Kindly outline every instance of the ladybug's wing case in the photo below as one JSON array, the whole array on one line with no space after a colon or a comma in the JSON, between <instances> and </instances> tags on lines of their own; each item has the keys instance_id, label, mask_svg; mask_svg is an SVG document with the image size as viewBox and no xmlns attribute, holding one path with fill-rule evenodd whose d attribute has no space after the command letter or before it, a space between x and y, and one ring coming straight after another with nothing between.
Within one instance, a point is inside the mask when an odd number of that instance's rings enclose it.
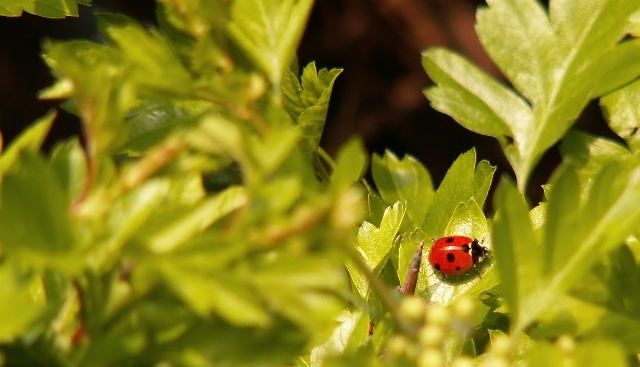
<instances>
[{"instance_id":1,"label":"ladybug's wing case","mask_svg":"<svg viewBox=\"0 0 640 367\"><path fill-rule=\"evenodd\" d=\"M474 266L474 262L470 246L474 239L462 236L451 236L442 238L436 241L432 247L429 256L429 262L436 270L446 275L456 275L468 272Z\"/></svg>"},{"instance_id":2,"label":"ladybug's wing case","mask_svg":"<svg viewBox=\"0 0 640 367\"><path fill-rule=\"evenodd\" d=\"M459 246L445 246L441 251L433 263L430 256L430 261L434 266L438 270L444 274L451 275L455 275L464 273L470 270L474 264L473 259L470 253L465 251Z\"/></svg>"}]
</instances>

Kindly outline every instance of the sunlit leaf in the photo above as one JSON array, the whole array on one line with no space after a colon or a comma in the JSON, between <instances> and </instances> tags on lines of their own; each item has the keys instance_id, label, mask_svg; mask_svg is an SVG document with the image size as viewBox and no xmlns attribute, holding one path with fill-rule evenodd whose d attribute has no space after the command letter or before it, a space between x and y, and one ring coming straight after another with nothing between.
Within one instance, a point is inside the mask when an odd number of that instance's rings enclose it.
<instances>
[{"instance_id":1,"label":"sunlit leaf","mask_svg":"<svg viewBox=\"0 0 640 367\"><path fill-rule=\"evenodd\" d=\"M446 227L456 207L462 202L466 203L470 198L474 198L476 203L482 207L486 199L492 180L495 167L491 166L488 162L483 160L476 165L476 157L475 150L470 150L459 157L451 166L442 182L438 188L432 200L423 223L422 228L426 234L435 239L443 236Z\"/></svg>"},{"instance_id":2,"label":"sunlit leaf","mask_svg":"<svg viewBox=\"0 0 640 367\"><path fill-rule=\"evenodd\" d=\"M407 203L407 213L416 226L420 226L423 222L428 209L434 194L433 186L430 174L414 157L406 156L399 160L391 151L386 151L383 157L374 154L372 160L372 175L377 189L384 200L390 204L398 201Z\"/></svg>"},{"instance_id":3,"label":"sunlit leaf","mask_svg":"<svg viewBox=\"0 0 640 367\"><path fill-rule=\"evenodd\" d=\"M399 229L406 211L405 207L401 203L397 203L386 209L378 229L370 223L364 222L358 231L357 242L358 240L358 249L362 255L367 266L376 272L379 272L384 262L388 257L393 246ZM347 266L354 282L358 290L363 297L367 294L368 288L368 282L355 265L349 263Z\"/></svg>"},{"instance_id":4,"label":"sunlit leaf","mask_svg":"<svg viewBox=\"0 0 640 367\"><path fill-rule=\"evenodd\" d=\"M476 28L481 42L493 60L513 85L518 93L499 83L461 57L442 49L429 50L423 56L423 64L427 72L437 85L425 91L435 108L450 115L464 126L473 131L495 137L501 145L516 174L518 189L523 192L531 172L544 152L561 138L571 126L590 99L611 91L635 79L640 73L640 42L636 40L620 41L626 33L627 19L640 8L635 0L607 0L582 2L553 0L549 4L549 13L534 0L497 0L478 11Z\"/></svg>"},{"instance_id":5,"label":"sunlit leaf","mask_svg":"<svg viewBox=\"0 0 640 367\"><path fill-rule=\"evenodd\" d=\"M234 39L243 49L257 66L266 74L273 85L276 94L279 100L280 87L287 68L291 65L299 41L311 10L312 0L248 0L234 2L231 11L231 22L228 27L230 33Z\"/></svg>"}]
</instances>

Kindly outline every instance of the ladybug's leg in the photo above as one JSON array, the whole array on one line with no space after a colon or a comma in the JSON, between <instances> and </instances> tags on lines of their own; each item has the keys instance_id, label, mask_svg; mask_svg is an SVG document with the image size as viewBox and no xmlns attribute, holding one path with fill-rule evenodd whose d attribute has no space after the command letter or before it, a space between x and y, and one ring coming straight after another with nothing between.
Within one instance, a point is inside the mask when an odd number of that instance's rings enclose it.
<instances>
[{"instance_id":1,"label":"ladybug's leg","mask_svg":"<svg viewBox=\"0 0 640 367\"><path fill-rule=\"evenodd\" d=\"M418 280L418 276L421 263L424 241L422 241L419 246L414 256L411 261L404 284L397 289L404 295L413 295L415 292L415 288Z\"/></svg>"}]
</instances>

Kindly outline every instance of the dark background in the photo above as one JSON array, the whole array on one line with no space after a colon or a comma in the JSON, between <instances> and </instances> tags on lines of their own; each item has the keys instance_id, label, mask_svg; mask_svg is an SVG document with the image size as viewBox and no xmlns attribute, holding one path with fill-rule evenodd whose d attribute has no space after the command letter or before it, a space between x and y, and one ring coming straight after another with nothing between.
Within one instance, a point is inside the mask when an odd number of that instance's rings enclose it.
<instances>
[{"instance_id":1,"label":"dark background","mask_svg":"<svg viewBox=\"0 0 640 367\"><path fill-rule=\"evenodd\" d=\"M495 139L467 131L447 116L431 109L421 90L431 83L421 65L420 52L428 47L444 46L462 53L489 73L504 81L499 72L481 48L474 30L474 9L485 2L476 0L317 0L299 50L299 61L302 66L315 59L318 68L344 68L334 88L322 145L332 155L350 136L359 135L363 137L370 152L382 153L387 148L398 155L411 154L424 163L438 185L450 165L460 153L476 146L479 158L486 159L498 167L497 175L513 174ZM122 12L152 27L154 20L154 0L94 0L92 7L80 6L79 18L47 19L27 14L17 18L0 18L0 128L6 144L29 124L56 106L57 102L39 101L36 96L38 91L50 85L53 80L40 55L40 45L43 38L63 39L84 38L97 40L94 11ZM540 185L545 182L560 160L555 147L547 153L534 172L528 193L533 204L541 200ZM58 140L80 132L78 118L61 111L45 146L47 150ZM580 128L609 136L614 136L604 123L598 105L592 102L578 122Z\"/></svg>"}]
</instances>

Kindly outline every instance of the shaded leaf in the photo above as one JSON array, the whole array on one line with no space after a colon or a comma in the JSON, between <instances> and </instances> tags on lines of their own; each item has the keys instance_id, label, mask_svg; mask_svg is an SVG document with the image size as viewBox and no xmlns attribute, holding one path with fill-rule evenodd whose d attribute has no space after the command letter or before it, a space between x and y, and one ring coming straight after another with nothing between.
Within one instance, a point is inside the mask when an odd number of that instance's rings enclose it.
<instances>
[{"instance_id":1,"label":"shaded leaf","mask_svg":"<svg viewBox=\"0 0 640 367\"><path fill-rule=\"evenodd\" d=\"M299 81L298 76L289 71L283 82L282 88L284 96L283 104L291 116L303 130L303 138L301 142L303 151L312 154L317 151L326 118L330 98L335 80L342 70L340 69L331 69L333 70L321 69L318 73L314 61L304 68L304 69Z\"/></svg>"},{"instance_id":2,"label":"shaded leaf","mask_svg":"<svg viewBox=\"0 0 640 367\"><path fill-rule=\"evenodd\" d=\"M383 157L373 154L371 171L377 190L388 205L399 201L407 203L407 213L413 222L415 226L421 226L434 194L433 184L429 173L420 162L413 157L408 155L399 160L391 151L386 151Z\"/></svg>"},{"instance_id":3,"label":"shaded leaf","mask_svg":"<svg viewBox=\"0 0 640 367\"><path fill-rule=\"evenodd\" d=\"M639 160L632 155L630 151L621 144L612 140L587 134L587 133L571 130L566 135L563 139L560 146L560 152L564 161L574 167L581 178L585 182L590 178L597 174L604 166L613 162L627 162L632 165L637 164Z\"/></svg>"},{"instance_id":4,"label":"shaded leaf","mask_svg":"<svg viewBox=\"0 0 640 367\"><path fill-rule=\"evenodd\" d=\"M570 293L575 297L606 308L612 311L636 319L640 324L640 268L635 262L633 254L627 246L621 246L609 254L605 259L579 280Z\"/></svg>"},{"instance_id":5,"label":"shaded leaf","mask_svg":"<svg viewBox=\"0 0 640 367\"><path fill-rule=\"evenodd\" d=\"M195 311L203 317L207 317L210 313L214 312L233 324L241 326L259 325L264 326L268 325L271 321L269 314L264 310L255 296L245 285L237 283L232 277L223 275L209 276L184 269L166 263L160 268L166 280L178 295Z\"/></svg>"},{"instance_id":6,"label":"shaded leaf","mask_svg":"<svg viewBox=\"0 0 640 367\"><path fill-rule=\"evenodd\" d=\"M85 153L78 139L73 139L66 142L59 143L52 149L51 156L51 163L57 174L64 190L68 198L74 199L80 196L86 184L88 169Z\"/></svg>"},{"instance_id":7,"label":"shaded leaf","mask_svg":"<svg viewBox=\"0 0 640 367\"><path fill-rule=\"evenodd\" d=\"M32 326L40 315L46 310L46 300L43 293L42 284L37 276L20 274L18 270L11 264L5 261L0 266L0 311L4 317L0 318L0 340L4 343L11 341L18 336L22 334Z\"/></svg>"},{"instance_id":8,"label":"shaded leaf","mask_svg":"<svg viewBox=\"0 0 640 367\"><path fill-rule=\"evenodd\" d=\"M129 137L121 149L133 157L147 151L152 147L160 142L176 131L182 131L192 126L198 121L197 116L211 105L205 102L189 100L179 100L159 97L148 100L142 105L132 111L134 115L127 123L131 125Z\"/></svg>"},{"instance_id":9,"label":"shaded leaf","mask_svg":"<svg viewBox=\"0 0 640 367\"><path fill-rule=\"evenodd\" d=\"M65 266L66 256L70 255L78 248L69 211L70 200L59 181L59 177L45 159L33 152L24 151L20 156L18 166L6 174L0 192L0 241L3 245L3 250L10 254L17 254L30 266L42 267L61 266L66 270L71 270L75 267L71 260Z\"/></svg>"},{"instance_id":10,"label":"shaded leaf","mask_svg":"<svg viewBox=\"0 0 640 367\"><path fill-rule=\"evenodd\" d=\"M496 194L495 205L497 214L493 222L492 236L498 274L501 282L500 289L511 314L518 319L523 312L523 299L534 291L536 286L532 279L538 279L542 273L542 259L540 250L536 246L535 239L528 213L528 208L524 198L509 180L503 180L498 187Z\"/></svg>"},{"instance_id":11,"label":"shaded leaf","mask_svg":"<svg viewBox=\"0 0 640 367\"><path fill-rule=\"evenodd\" d=\"M364 145L361 139L357 138L353 138L343 145L337 155L335 168L331 178L332 185L336 187L347 187L360 179L364 172L367 162Z\"/></svg>"},{"instance_id":12,"label":"shaded leaf","mask_svg":"<svg viewBox=\"0 0 640 367\"><path fill-rule=\"evenodd\" d=\"M502 270L505 283L510 285L509 307L520 307L513 327L515 331L521 331L547 309L555 298L567 291L580 280L587 270L603 256L620 245L627 236L635 231L640 220L640 209L636 204L640 198L640 168L613 163L606 166L593 178L593 182L588 185L580 185L575 172L569 167L564 167L554 178L548 204L543 252L545 259L542 278L534 273L529 274L526 281L517 278L517 269L523 269L526 264L536 265L530 261L524 260L516 262L513 255L505 256L507 260L498 261L498 268ZM498 252L498 243L507 242L509 236L504 236L505 241L499 241L503 220L497 218L494 230L494 246ZM528 259L540 258L539 249L529 254ZM521 232L518 238L520 243L531 236L524 236ZM532 286L530 279L545 279ZM516 279L517 284L508 279ZM514 260L509 262L509 256Z\"/></svg>"},{"instance_id":13,"label":"shaded leaf","mask_svg":"<svg viewBox=\"0 0 640 367\"><path fill-rule=\"evenodd\" d=\"M601 99L601 104L604 113L609 125L614 132L624 139L632 152L637 155L640 154L640 134L637 133L640 128L640 80L607 95Z\"/></svg>"},{"instance_id":14,"label":"shaded leaf","mask_svg":"<svg viewBox=\"0 0 640 367\"><path fill-rule=\"evenodd\" d=\"M78 4L86 5L90 5L91 0L0 0L0 16L7 16L14 17L21 16L24 11L39 16L50 18L63 18L67 16L78 16Z\"/></svg>"}]
</instances>

